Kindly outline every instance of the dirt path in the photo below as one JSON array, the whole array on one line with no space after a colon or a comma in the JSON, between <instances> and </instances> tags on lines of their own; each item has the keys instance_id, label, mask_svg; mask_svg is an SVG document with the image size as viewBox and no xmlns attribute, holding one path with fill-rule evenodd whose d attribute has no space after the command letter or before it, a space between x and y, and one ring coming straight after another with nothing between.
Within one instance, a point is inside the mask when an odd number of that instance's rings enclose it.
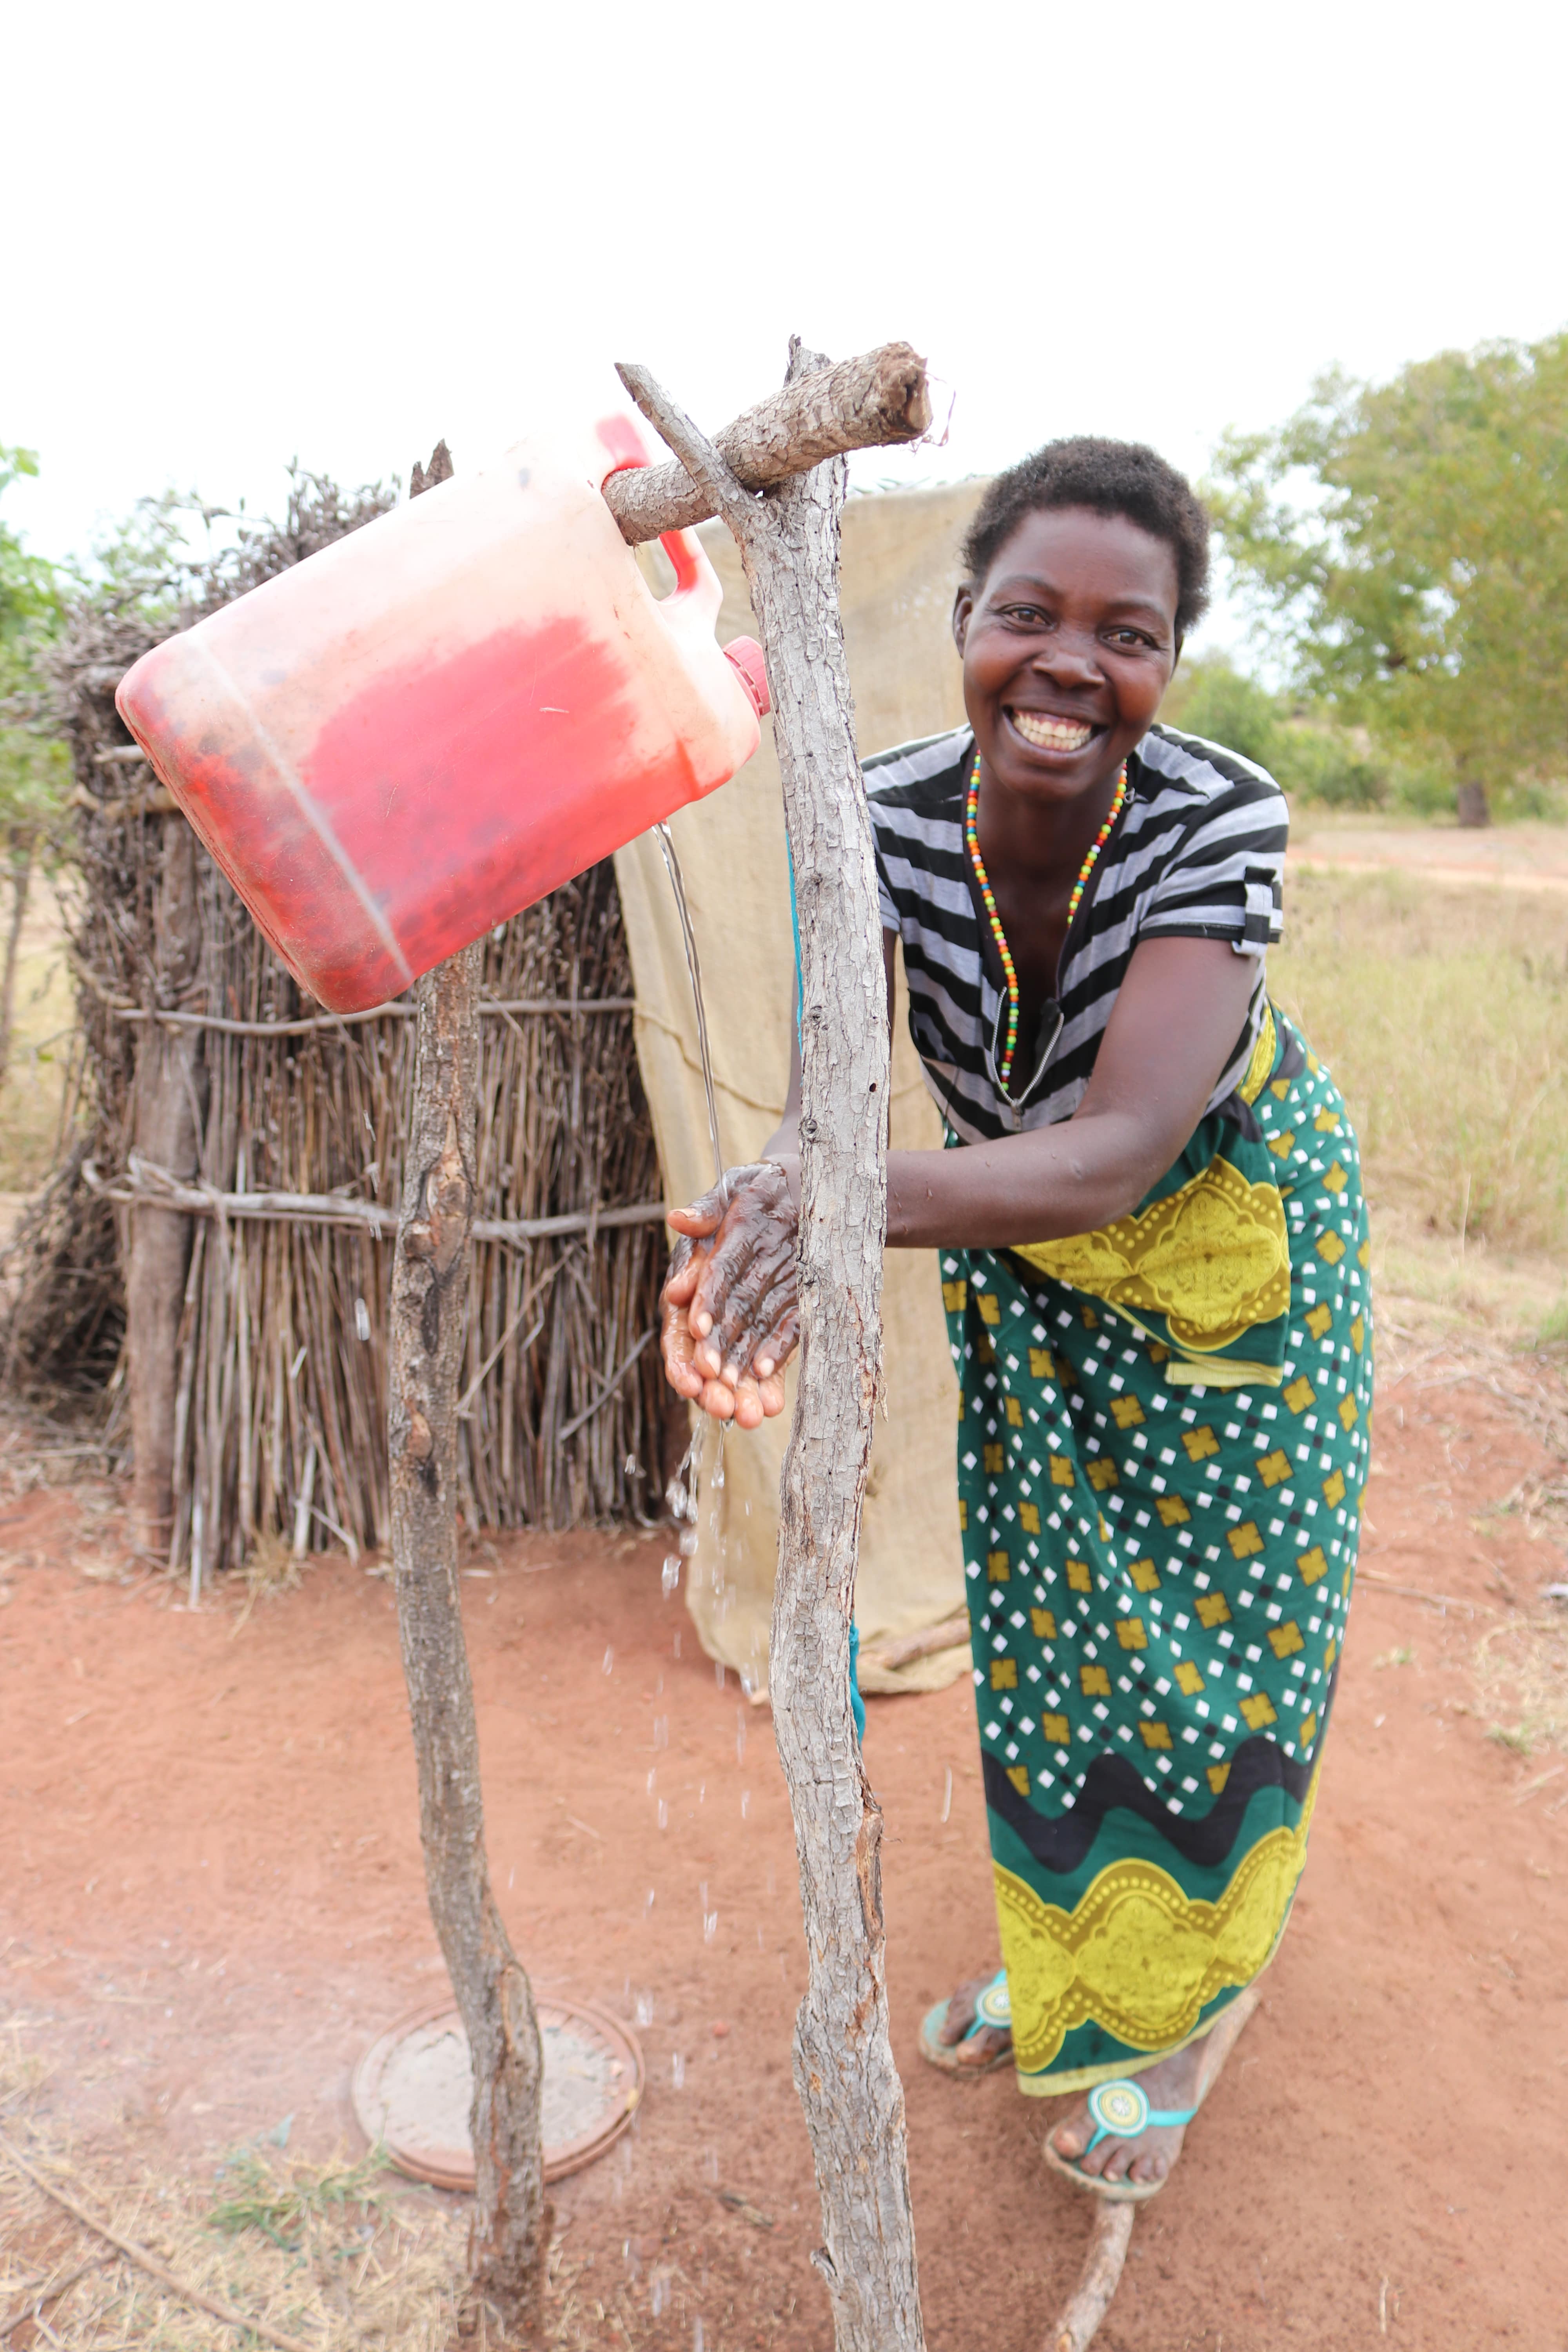
<instances>
[{"instance_id":1,"label":"dirt path","mask_svg":"<svg viewBox=\"0 0 1568 2352\"><path fill-rule=\"evenodd\" d=\"M1101 2342L1112 2352L1409 2346L1460 2352L1497 2341L1563 2352L1563 2180L1568 2158L1568 1778L1489 1740L1469 1670L1477 1633L1563 1567L1511 1517L1472 1519L1542 1461L1521 1421L1480 1388L1417 1369L1384 1395L1364 1562L1377 1578L1454 1596L1478 1613L1447 1615L1368 1581L1358 1594L1305 1887L1258 2017L1166 2194L1139 2221L1125 2284ZM395 1624L385 1580L338 1560L236 1632L232 1607L187 1615L166 1585L113 1582L113 1526L84 1535L76 1496L38 1492L1 1507L0 2027L55 2063L52 2105L88 2122L123 2116L171 2160L190 2161L294 2115L296 2142L323 2150L349 2133L347 2072L371 2034L441 1979L424 1905ZM527 1538L474 1551L465 1589L487 1773L491 1863L514 1936L537 1974L642 2018L650 2087L634 2136L556 2194L569 2251L606 2305L605 2341L689 2351L701 2316L705 2352L827 2346L826 2312L808 2264L816 2203L787 2048L800 1970L792 1837L768 1726L700 1654L680 1604L660 1597L659 1540ZM908 2089L922 2283L933 2352L1032 2352L1082 2252L1089 2215L1037 2156L1048 2115L1001 2077L955 2087L916 2058L920 2014L994 1948L970 1692L870 1702L867 1755L884 1803L895 2047ZM765 2230L720 2202L727 2190L773 2220Z\"/></svg>"},{"instance_id":2,"label":"dirt path","mask_svg":"<svg viewBox=\"0 0 1568 2352\"><path fill-rule=\"evenodd\" d=\"M1292 815L1289 868L1352 874L1394 870L1455 886L1491 885L1510 889L1553 892L1568 891L1568 827L1535 822L1465 831L1453 824L1394 824L1372 817L1328 816L1309 808Z\"/></svg>"}]
</instances>

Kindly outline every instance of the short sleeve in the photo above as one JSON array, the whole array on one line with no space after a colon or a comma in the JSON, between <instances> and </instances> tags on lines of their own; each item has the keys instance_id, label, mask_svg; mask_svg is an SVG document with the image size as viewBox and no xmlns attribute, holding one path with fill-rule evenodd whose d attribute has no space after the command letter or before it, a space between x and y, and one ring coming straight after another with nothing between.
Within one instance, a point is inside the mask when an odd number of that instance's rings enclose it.
<instances>
[{"instance_id":1,"label":"short sleeve","mask_svg":"<svg viewBox=\"0 0 1568 2352\"><path fill-rule=\"evenodd\" d=\"M893 898L886 866L884 844L876 804L873 801L868 803L876 872L880 923L884 931L901 933L900 918Z\"/></svg>"},{"instance_id":2,"label":"short sleeve","mask_svg":"<svg viewBox=\"0 0 1568 2352\"><path fill-rule=\"evenodd\" d=\"M1288 804L1274 780L1260 772L1223 782L1196 813L1181 845L1166 865L1144 905L1139 923L1139 938L1187 936L1228 940L1238 953L1260 956L1281 937L1283 872L1288 836Z\"/></svg>"}]
</instances>

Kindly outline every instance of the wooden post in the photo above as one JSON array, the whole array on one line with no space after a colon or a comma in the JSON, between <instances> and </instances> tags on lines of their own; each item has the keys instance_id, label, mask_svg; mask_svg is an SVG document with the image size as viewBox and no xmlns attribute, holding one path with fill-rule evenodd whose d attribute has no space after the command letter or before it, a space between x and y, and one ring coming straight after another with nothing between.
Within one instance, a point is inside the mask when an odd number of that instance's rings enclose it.
<instances>
[{"instance_id":1,"label":"wooden post","mask_svg":"<svg viewBox=\"0 0 1568 2352\"><path fill-rule=\"evenodd\" d=\"M477 999L480 947L462 950L417 982L414 1096L391 1292L389 1442L394 1559L401 1643L415 1745L427 1898L472 2054L470 2121L477 2185L468 2250L471 2289L510 2340L539 2339L551 2216L544 2200L541 2125L543 2055L529 1979L511 1948L489 1879L472 1685L461 1621L458 1559L458 1395L468 1307L468 1241L474 1206L479 1042ZM451 477L451 461L443 441L426 469L415 466L411 496Z\"/></svg>"},{"instance_id":2,"label":"wooden post","mask_svg":"<svg viewBox=\"0 0 1568 2352\"><path fill-rule=\"evenodd\" d=\"M125 1211L130 1225L126 1284L128 1370L133 1460L130 1540L138 1553L167 1560L171 1546L179 1338L193 1230L189 1215L140 1203ZM197 1173L205 1098L203 1033L143 1022L136 1044L132 1153L189 1180ZM190 1010L198 990L202 945L195 835L182 821L163 826L154 928L154 996L161 1010Z\"/></svg>"},{"instance_id":3,"label":"wooden post","mask_svg":"<svg viewBox=\"0 0 1568 2352\"><path fill-rule=\"evenodd\" d=\"M879 1861L881 1814L864 1771L851 1714L848 1642L864 1492L880 1374L880 1296L885 1229L889 1025L873 851L858 765L837 598L839 530L846 471L838 458L755 498L643 369L621 368L624 384L735 533L763 640L800 918L803 965L800 1269L802 1349L797 1400L785 1462L769 1678L775 1732L795 1820L808 1963L807 1989L795 2021L795 2076L812 2142L826 2244L813 2256L829 2289L837 2352L918 2352L923 2343L908 2170L904 2098L889 2042ZM794 342L788 381L794 384L826 364Z\"/></svg>"}]
</instances>

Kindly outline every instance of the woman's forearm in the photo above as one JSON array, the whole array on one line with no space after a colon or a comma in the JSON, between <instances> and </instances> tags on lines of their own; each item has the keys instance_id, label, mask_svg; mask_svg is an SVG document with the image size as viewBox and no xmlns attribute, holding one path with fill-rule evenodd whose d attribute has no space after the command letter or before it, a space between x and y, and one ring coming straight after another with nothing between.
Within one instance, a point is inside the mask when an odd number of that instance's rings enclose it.
<instances>
[{"instance_id":1,"label":"woman's forearm","mask_svg":"<svg viewBox=\"0 0 1568 2352\"><path fill-rule=\"evenodd\" d=\"M889 1246L992 1248L1050 1240L1093 1230L1130 1213L1168 1163L1163 1143L1152 1150L1146 1129L1130 1114L1110 1111L1000 1140L950 1150L893 1151L888 1157Z\"/></svg>"}]
</instances>

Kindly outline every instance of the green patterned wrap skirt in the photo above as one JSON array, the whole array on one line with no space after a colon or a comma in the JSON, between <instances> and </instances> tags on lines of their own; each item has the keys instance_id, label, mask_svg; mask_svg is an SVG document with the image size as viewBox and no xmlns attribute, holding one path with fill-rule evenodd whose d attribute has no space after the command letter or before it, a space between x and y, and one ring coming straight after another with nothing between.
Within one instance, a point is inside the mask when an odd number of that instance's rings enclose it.
<instances>
[{"instance_id":1,"label":"green patterned wrap skirt","mask_svg":"<svg viewBox=\"0 0 1568 2352\"><path fill-rule=\"evenodd\" d=\"M1266 1965L1282 1933L1301 1869L1355 1562L1373 1394L1368 1234L1354 1135L1330 1075L1276 1013L1239 1094L1205 1120L1182 1159L1131 1215L1095 1234L1023 1251L942 1253L943 1295L959 1383L958 1488L996 1899L1020 2086L1043 2095L1137 2072L1199 2036Z\"/></svg>"}]
</instances>

